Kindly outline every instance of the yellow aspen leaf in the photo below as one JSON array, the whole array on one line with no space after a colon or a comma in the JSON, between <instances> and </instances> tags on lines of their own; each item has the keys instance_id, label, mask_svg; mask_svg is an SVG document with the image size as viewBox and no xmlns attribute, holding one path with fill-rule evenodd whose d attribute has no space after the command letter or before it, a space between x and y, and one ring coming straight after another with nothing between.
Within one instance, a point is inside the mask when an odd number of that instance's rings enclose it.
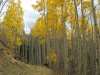
<instances>
[{"instance_id":1,"label":"yellow aspen leaf","mask_svg":"<svg viewBox=\"0 0 100 75\"><path fill-rule=\"evenodd\" d=\"M44 44L45 42L44 38L43 40L40 41L40 44Z\"/></svg>"}]
</instances>

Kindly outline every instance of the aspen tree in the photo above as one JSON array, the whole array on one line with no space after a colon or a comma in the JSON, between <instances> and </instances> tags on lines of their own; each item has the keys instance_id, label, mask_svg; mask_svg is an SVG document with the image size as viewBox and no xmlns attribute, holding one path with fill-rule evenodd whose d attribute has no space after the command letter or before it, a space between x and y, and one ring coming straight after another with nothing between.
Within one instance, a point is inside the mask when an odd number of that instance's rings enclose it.
<instances>
[{"instance_id":1,"label":"aspen tree","mask_svg":"<svg viewBox=\"0 0 100 75\"><path fill-rule=\"evenodd\" d=\"M76 35L77 39L77 44L78 56L78 63L79 71L79 75L81 74L81 70L82 64L81 59L82 61L81 54L81 45L80 41L81 43L81 38L79 28L78 15L77 8L76 1L74 0L75 10L75 14L76 26L76 33L77 37Z\"/></svg>"},{"instance_id":2,"label":"aspen tree","mask_svg":"<svg viewBox=\"0 0 100 75\"><path fill-rule=\"evenodd\" d=\"M99 56L100 54L99 53L100 49L99 51L99 45L98 40L99 42L98 37L98 33L99 35L98 30L97 26L98 28L96 15L95 11L94 2L95 1L91 0L91 5L93 17L94 25L94 33L95 45L96 58L95 60L96 66L96 71L95 75L99 75L99 70L100 72L99 67L99 61L100 61Z\"/></svg>"}]
</instances>

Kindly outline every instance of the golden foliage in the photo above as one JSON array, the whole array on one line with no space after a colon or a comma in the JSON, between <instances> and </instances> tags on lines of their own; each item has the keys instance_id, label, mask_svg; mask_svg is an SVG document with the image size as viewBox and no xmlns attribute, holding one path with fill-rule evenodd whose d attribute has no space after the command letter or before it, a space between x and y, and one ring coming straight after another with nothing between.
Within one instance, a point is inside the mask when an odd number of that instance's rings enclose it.
<instances>
[{"instance_id":1,"label":"golden foliage","mask_svg":"<svg viewBox=\"0 0 100 75\"><path fill-rule=\"evenodd\" d=\"M68 62L70 62L74 60L73 56L71 54L71 56L66 58L65 60Z\"/></svg>"},{"instance_id":2,"label":"golden foliage","mask_svg":"<svg viewBox=\"0 0 100 75\"><path fill-rule=\"evenodd\" d=\"M40 41L40 44L44 44L45 42L44 38L43 40Z\"/></svg>"},{"instance_id":3,"label":"golden foliage","mask_svg":"<svg viewBox=\"0 0 100 75\"><path fill-rule=\"evenodd\" d=\"M23 23L23 10L21 6L21 1L20 0L16 0L18 1L16 2L13 0L9 0L9 3L8 8L6 12L6 16L5 14L2 24L3 24L3 30L4 30L6 34L6 38L7 37L9 41L8 44L13 45L14 45L15 42L17 46L18 44L18 46L21 45L20 38L18 38L22 35Z\"/></svg>"},{"instance_id":4,"label":"golden foliage","mask_svg":"<svg viewBox=\"0 0 100 75\"><path fill-rule=\"evenodd\" d=\"M20 38L16 38L16 45L19 46L23 44L19 41L21 41Z\"/></svg>"},{"instance_id":5,"label":"golden foliage","mask_svg":"<svg viewBox=\"0 0 100 75\"><path fill-rule=\"evenodd\" d=\"M57 56L51 48L50 51L50 57L48 56L46 56L46 60L49 60L47 61L51 60L52 63L56 63L57 61Z\"/></svg>"}]
</instances>

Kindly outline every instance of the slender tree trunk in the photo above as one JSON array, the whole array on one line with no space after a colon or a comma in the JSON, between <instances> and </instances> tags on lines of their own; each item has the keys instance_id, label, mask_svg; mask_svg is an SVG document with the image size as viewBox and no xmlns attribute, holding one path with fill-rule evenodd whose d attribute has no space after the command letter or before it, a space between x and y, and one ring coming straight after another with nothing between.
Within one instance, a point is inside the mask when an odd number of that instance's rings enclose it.
<instances>
[{"instance_id":1,"label":"slender tree trunk","mask_svg":"<svg viewBox=\"0 0 100 75\"><path fill-rule=\"evenodd\" d=\"M86 51L86 46L85 41L86 43L85 38L85 29L84 18L83 9L82 5L83 7L82 0L81 1L81 7L82 19L81 17L82 21L82 42L83 40L82 45L82 66L83 72L81 72L85 74L83 75L86 75L86 71L87 71L86 67L87 63L86 64L87 59L86 61L87 56ZM83 64L83 62L84 62L84 63Z\"/></svg>"},{"instance_id":2,"label":"slender tree trunk","mask_svg":"<svg viewBox=\"0 0 100 75\"><path fill-rule=\"evenodd\" d=\"M99 47L98 43L99 45L98 40L99 42L98 37L98 27L97 29L98 25L97 27L96 15L95 11L96 11L94 6L94 2L95 1L91 0L91 4L93 15L94 27L94 34L95 44L96 56L95 62L96 60L95 64L96 62L96 74L94 75L99 75L100 73L99 74L100 70L99 68L100 66L99 66L100 64L99 59L100 61L99 54L100 56L99 50L100 52Z\"/></svg>"},{"instance_id":3,"label":"slender tree trunk","mask_svg":"<svg viewBox=\"0 0 100 75\"><path fill-rule=\"evenodd\" d=\"M38 39L39 50L37 51L39 51L39 55L37 56L39 56L39 60L38 61L40 66L41 64L41 51L40 40L40 35Z\"/></svg>"},{"instance_id":4,"label":"slender tree trunk","mask_svg":"<svg viewBox=\"0 0 100 75\"><path fill-rule=\"evenodd\" d=\"M81 75L81 64L82 66L81 62L82 64L81 59L82 61L81 56L81 45L80 41L81 43L81 38L79 28L78 15L77 9L76 0L74 0L75 11L75 15L76 25L76 31L77 43L78 56L78 63L79 71L79 75Z\"/></svg>"}]
</instances>

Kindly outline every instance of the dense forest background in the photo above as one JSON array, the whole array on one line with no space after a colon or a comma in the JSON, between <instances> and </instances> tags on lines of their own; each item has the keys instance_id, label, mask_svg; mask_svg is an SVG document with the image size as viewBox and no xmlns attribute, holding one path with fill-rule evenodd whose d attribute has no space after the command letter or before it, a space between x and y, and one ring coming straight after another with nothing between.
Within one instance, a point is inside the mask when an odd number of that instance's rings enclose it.
<instances>
[{"instance_id":1,"label":"dense forest background","mask_svg":"<svg viewBox=\"0 0 100 75\"><path fill-rule=\"evenodd\" d=\"M29 34L26 34L24 30L24 25L23 18L24 12L22 7L21 6L21 1L19 0L16 2L13 0L7 0L4 2L2 2L4 0L1 0L1 2L2 6L0 13L2 17L2 12L1 12L6 2L7 4L8 2L8 8L4 17L3 21L1 21L0 26L0 42L5 46L10 49L13 53L13 57L22 61L29 64L35 65L39 65L48 64L50 68L51 67L55 67L66 72L67 75L100 75L100 27L100 0L37 0L37 4L33 4L32 6L34 10L38 11L40 14L40 16L36 21L34 26Z\"/></svg>"}]
</instances>

